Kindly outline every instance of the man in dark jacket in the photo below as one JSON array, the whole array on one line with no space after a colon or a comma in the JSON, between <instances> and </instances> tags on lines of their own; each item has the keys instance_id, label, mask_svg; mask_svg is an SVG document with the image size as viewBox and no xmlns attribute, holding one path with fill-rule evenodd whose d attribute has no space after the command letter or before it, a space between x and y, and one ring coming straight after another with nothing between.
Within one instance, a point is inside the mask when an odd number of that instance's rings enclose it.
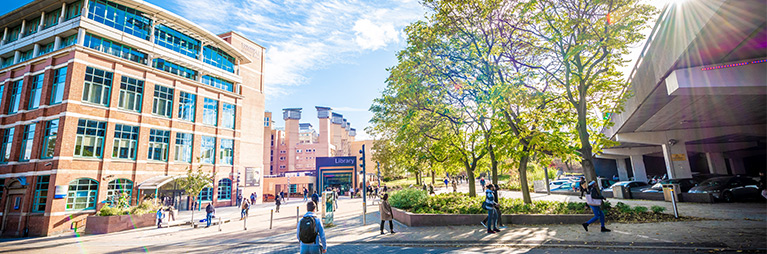
<instances>
[{"instance_id":1,"label":"man in dark jacket","mask_svg":"<svg viewBox=\"0 0 767 254\"><path fill-rule=\"evenodd\" d=\"M486 226L487 228L487 233L492 234L501 231L497 227L496 223L497 217L496 208L497 204L494 197L495 196L490 188L492 187L492 184L489 184L487 189L485 190L486 198L485 202L483 202L483 208L488 211L488 217Z\"/></svg>"},{"instance_id":2,"label":"man in dark jacket","mask_svg":"<svg viewBox=\"0 0 767 254\"><path fill-rule=\"evenodd\" d=\"M311 197L311 199L318 207L319 203L319 199L320 197L316 190L315 190Z\"/></svg>"},{"instance_id":3,"label":"man in dark jacket","mask_svg":"<svg viewBox=\"0 0 767 254\"><path fill-rule=\"evenodd\" d=\"M213 216L215 213L215 209L212 205L212 202L209 202L206 208L206 224L207 222L206 228L210 226L213 218Z\"/></svg>"},{"instance_id":4,"label":"man in dark jacket","mask_svg":"<svg viewBox=\"0 0 767 254\"><path fill-rule=\"evenodd\" d=\"M498 188L495 186L497 185L489 184L488 183L487 188L488 190L492 191L493 195L494 202L499 205L498 192ZM494 208L496 209L497 222L496 220L498 227L504 228L502 227L504 227L502 223L500 207L497 204ZM483 227L487 222L489 218L489 217L486 217L482 222Z\"/></svg>"}]
</instances>

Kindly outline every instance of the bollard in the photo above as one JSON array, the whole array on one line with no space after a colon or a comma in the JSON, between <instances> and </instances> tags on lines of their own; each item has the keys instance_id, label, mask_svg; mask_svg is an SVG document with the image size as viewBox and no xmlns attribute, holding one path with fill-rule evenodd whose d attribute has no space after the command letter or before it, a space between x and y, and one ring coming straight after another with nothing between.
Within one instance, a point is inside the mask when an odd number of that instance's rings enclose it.
<instances>
[{"instance_id":1,"label":"bollard","mask_svg":"<svg viewBox=\"0 0 767 254\"><path fill-rule=\"evenodd\" d=\"M246 211L246 215L244 217L244 230L247 231L247 223L248 215Z\"/></svg>"},{"instance_id":2,"label":"bollard","mask_svg":"<svg viewBox=\"0 0 767 254\"><path fill-rule=\"evenodd\" d=\"M222 221L221 217L219 217L218 228L219 231L222 231L221 227Z\"/></svg>"},{"instance_id":3,"label":"bollard","mask_svg":"<svg viewBox=\"0 0 767 254\"><path fill-rule=\"evenodd\" d=\"M366 205L364 200L363 202L363 212L362 217L363 221L363 225L366 225Z\"/></svg>"},{"instance_id":4,"label":"bollard","mask_svg":"<svg viewBox=\"0 0 767 254\"><path fill-rule=\"evenodd\" d=\"M672 200L672 204L675 218L679 218L678 213L678 211L676 201L676 197L674 188L670 188L671 196Z\"/></svg>"},{"instance_id":5,"label":"bollard","mask_svg":"<svg viewBox=\"0 0 767 254\"><path fill-rule=\"evenodd\" d=\"M269 229L272 229L272 225L273 217L274 210L273 209L269 210L271 211L270 216L270 224Z\"/></svg>"},{"instance_id":6,"label":"bollard","mask_svg":"<svg viewBox=\"0 0 767 254\"><path fill-rule=\"evenodd\" d=\"M298 226L299 220L299 206L297 206L296 209L296 220Z\"/></svg>"}]
</instances>

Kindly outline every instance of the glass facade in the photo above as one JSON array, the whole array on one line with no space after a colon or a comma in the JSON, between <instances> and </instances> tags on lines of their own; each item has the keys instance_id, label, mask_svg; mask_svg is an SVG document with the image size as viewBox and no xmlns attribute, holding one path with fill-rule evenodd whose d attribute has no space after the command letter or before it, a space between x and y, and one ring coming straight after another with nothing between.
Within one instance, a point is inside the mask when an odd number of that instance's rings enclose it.
<instances>
[{"instance_id":1,"label":"glass facade","mask_svg":"<svg viewBox=\"0 0 767 254\"><path fill-rule=\"evenodd\" d=\"M113 74L114 73L90 67L87 66L83 91L82 101L109 107L109 99L112 82Z\"/></svg>"},{"instance_id":2,"label":"glass facade","mask_svg":"<svg viewBox=\"0 0 767 254\"><path fill-rule=\"evenodd\" d=\"M232 181L228 178L224 178L224 179L219 180L217 190L217 198L219 201L224 200L231 200L232 185Z\"/></svg>"},{"instance_id":3,"label":"glass facade","mask_svg":"<svg viewBox=\"0 0 767 254\"><path fill-rule=\"evenodd\" d=\"M58 129L59 125L59 119L54 119L56 120L51 120L46 122L44 134L43 145L41 153L41 158L51 158L54 156L57 138Z\"/></svg>"},{"instance_id":4,"label":"glass facade","mask_svg":"<svg viewBox=\"0 0 767 254\"><path fill-rule=\"evenodd\" d=\"M155 38L154 43L172 50L195 59L198 58L200 47L200 41L184 34L164 25L160 24L156 26L154 34Z\"/></svg>"},{"instance_id":5,"label":"glass facade","mask_svg":"<svg viewBox=\"0 0 767 254\"><path fill-rule=\"evenodd\" d=\"M216 100L211 99L207 98L204 98L203 120L202 123L205 124L215 126L217 125L218 111L218 101Z\"/></svg>"},{"instance_id":6,"label":"glass facade","mask_svg":"<svg viewBox=\"0 0 767 254\"><path fill-rule=\"evenodd\" d=\"M48 192L50 180L50 175L45 175L43 176L38 176L35 186L35 191L33 201L32 212L45 212L48 196Z\"/></svg>"},{"instance_id":7,"label":"glass facade","mask_svg":"<svg viewBox=\"0 0 767 254\"><path fill-rule=\"evenodd\" d=\"M67 197L66 210L95 209L97 193L98 193L98 182L92 179L88 178L80 178L70 182Z\"/></svg>"},{"instance_id":8,"label":"glass facade","mask_svg":"<svg viewBox=\"0 0 767 254\"><path fill-rule=\"evenodd\" d=\"M106 122L94 121L95 120L80 119L78 123L74 153L75 157L92 158L101 158L102 154L104 139L106 131Z\"/></svg>"},{"instance_id":9,"label":"glass facade","mask_svg":"<svg viewBox=\"0 0 767 254\"><path fill-rule=\"evenodd\" d=\"M230 139L222 139L220 143L220 163L227 165L233 165L233 163L234 141Z\"/></svg>"},{"instance_id":10,"label":"glass facade","mask_svg":"<svg viewBox=\"0 0 767 254\"><path fill-rule=\"evenodd\" d=\"M147 58L145 54L131 47L118 43L87 33L84 40L84 46L109 54L128 60L138 63L145 64L147 63Z\"/></svg>"},{"instance_id":11,"label":"glass facade","mask_svg":"<svg viewBox=\"0 0 767 254\"><path fill-rule=\"evenodd\" d=\"M235 129L236 106L233 104L226 103L222 103L222 126L226 128Z\"/></svg>"},{"instance_id":12,"label":"glass facade","mask_svg":"<svg viewBox=\"0 0 767 254\"><path fill-rule=\"evenodd\" d=\"M195 121L196 95L194 94L188 93L181 91L180 94L178 110L178 119L194 122Z\"/></svg>"},{"instance_id":13,"label":"glass facade","mask_svg":"<svg viewBox=\"0 0 767 254\"><path fill-rule=\"evenodd\" d=\"M173 106L174 89L159 85L155 85L154 92L153 104L152 113L156 115L160 115L171 119Z\"/></svg>"},{"instance_id":14,"label":"glass facade","mask_svg":"<svg viewBox=\"0 0 767 254\"><path fill-rule=\"evenodd\" d=\"M44 78L44 74L40 74L32 77L30 86L29 99L27 107L30 110L38 108L40 105L42 89Z\"/></svg>"},{"instance_id":15,"label":"glass facade","mask_svg":"<svg viewBox=\"0 0 767 254\"><path fill-rule=\"evenodd\" d=\"M149 36L151 28L152 22L143 12L110 1L98 0L89 0L89 7L88 18L95 21L145 40L149 40Z\"/></svg>"},{"instance_id":16,"label":"glass facade","mask_svg":"<svg viewBox=\"0 0 767 254\"><path fill-rule=\"evenodd\" d=\"M120 196L124 193L128 197L129 205L133 202L131 201L132 194L133 182L128 179L120 178L111 181L108 183L108 187L106 196L107 202L108 202L114 205L118 202Z\"/></svg>"},{"instance_id":17,"label":"glass facade","mask_svg":"<svg viewBox=\"0 0 767 254\"><path fill-rule=\"evenodd\" d=\"M215 162L215 157L216 139L215 137L203 136L201 138L201 143L200 162L203 163L210 164L214 164Z\"/></svg>"},{"instance_id":18,"label":"glass facade","mask_svg":"<svg viewBox=\"0 0 767 254\"><path fill-rule=\"evenodd\" d=\"M2 139L0 145L0 153L2 153L0 157L0 162L1 162L5 163L10 161L11 157L11 152L13 144L13 139L15 131L15 127L10 127L8 128L3 130L3 134Z\"/></svg>"},{"instance_id":19,"label":"glass facade","mask_svg":"<svg viewBox=\"0 0 767 254\"><path fill-rule=\"evenodd\" d=\"M50 99L50 105L61 103L63 99L63 95L66 81L67 67L62 67L54 71L54 76L51 90Z\"/></svg>"},{"instance_id":20,"label":"glass facade","mask_svg":"<svg viewBox=\"0 0 767 254\"><path fill-rule=\"evenodd\" d=\"M206 75L202 76L202 83L207 84L214 87L225 90L230 92L234 92L234 84L231 82L218 78Z\"/></svg>"},{"instance_id":21,"label":"glass facade","mask_svg":"<svg viewBox=\"0 0 767 254\"><path fill-rule=\"evenodd\" d=\"M163 130L151 129L150 134L148 148L149 146L148 156L148 160L163 161L167 161L168 152L170 136L170 131Z\"/></svg>"},{"instance_id":22,"label":"glass facade","mask_svg":"<svg viewBox=\"0 0 767 254\"><path fill-rule=\"evenodd\" d=\"M190 163L192 162L193 137L194 134L177 132L175 142L175 155L174 157L175 161Z\"/></svg>"},{"instance_id":23,"label":"glass facade","mask_svg":"<svg viewBox=\"0 0 767 254\"><path fill-rule=\"evenodd\" d=\"M10 114L17 113L20 108L21 93L23 85L23 80L19 80L11 83L13 84L10 88L10 94L9 100L8 109L7 113Z\"/></svg>"},{"instance_id":24,"label":"glass facade","mask_svg":"<svg viewBox=\"0 0 767 254\"><path fill-rule=\"evenodd\" d=\"M35 135L36 123L33 123L28 125L24 126L24 131L20 148L20 152L19 161L29 161L31 157L34 138Z\"/></svg>"},{"instance_id":25,"label":"glass facade","mask_svg":"<svg viewBox=\"0 0 767 254\"><path fill-rule=\"evenodd\" d=\"M136 153L139 131L139 126L134 126L119 124L115 124L115 130L113 144L113 153L111 157L121 159L136 160Z\"/></svg>"},{"instance_id":26,"label":"glass facade","mask_svg":"<svg viewBox=\"0 0 767 254\"><path fill-rule=\"evenodd\" d=\"M141 109L143 93L144 81L129 77L125 76L121 76L121 80L118 103L117 107L121 109L138 112L141 112Z\"/></svg>"},{"instance_id":27,"label":"glass facade","mask_svg":"<svg viewBox=\"0 0 767 254\"><path fill-rule=\"evenodd\" d=\"M203 50L203 62L207 63L214 66L227 71L234 73L234 69L235 59L231 56L223 51L215 47L209 46L205 46Z\"/></svg>"},{"instance_id":28,"label":"glass facade","mask_svg":"<svg viewBox=\"0 0 767 254\"><path fill-rule=\"evenodd\" d=\"M178 65L164 60L164 59L157 58L152 60L152 67L173 74L190 79L196 80L198 74L195 70Z\"/></svg>"},{"instance_id":29,"label":"glass facade","mask_svg":"<svg viewBox=\"0 0 767 254\"><path fill-rule=\"evenodd\" d=\"M73 45L77 42L77 34L75 34L70 36L62 38L62 43L61 48L62 48Z\"/></svg>"}]
</instances>

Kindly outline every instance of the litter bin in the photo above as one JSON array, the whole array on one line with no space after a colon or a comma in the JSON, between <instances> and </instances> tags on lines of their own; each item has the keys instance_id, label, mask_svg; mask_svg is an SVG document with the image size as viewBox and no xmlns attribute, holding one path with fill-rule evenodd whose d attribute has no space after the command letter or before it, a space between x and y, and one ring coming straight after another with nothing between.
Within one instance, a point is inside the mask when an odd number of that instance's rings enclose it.
<instances>
[{"instance_id":1,"label":"litter bin","mask_svg":"<svg viewBox=\"0 0 767 254\"><path fill-rule=\"evenodd\" d=\"M663 193L665 201L670 202L672 201L672 196L671 191L673 188L676 201L679 201L680 193L680 185L678 184L662 184Z\"/></svg>"},{"instance_id":2,"label":"litter bin","mask_svg":"<svg viewBox=\"0 0 767 254\"><path fill-rule=\"evenodd\" d=\"M630 190L630 188L626 188L628 187L617 185L619 186L613 186L613 192L614 198L623 199L631 199L632 197Z\"/></svg>"}]
</instances>

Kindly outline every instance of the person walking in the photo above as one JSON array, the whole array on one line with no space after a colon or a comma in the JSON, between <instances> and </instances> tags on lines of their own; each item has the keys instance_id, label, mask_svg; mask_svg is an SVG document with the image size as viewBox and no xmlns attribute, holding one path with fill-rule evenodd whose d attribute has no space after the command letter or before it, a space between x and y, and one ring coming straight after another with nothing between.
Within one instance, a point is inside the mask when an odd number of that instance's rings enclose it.
<instances>
[{"instance_id":1,"label":"person walking","mask_svg":"<svg viewBox=\"0 0 767 254\"><path fill-rule=\"evenodd\" d=\"M587 185L586 187L586 182L585 177L581 176L580 179L580 180L576 185L577 191L579 191L580 192L579 199L582 199L588 187Z\"/></svg>"},{"instance_id":2,"label":"person walking","mask_svg":"<svg viewBox=\"0 0 767 254\"><path fill-rule=\"evenodd\" d=\"M172 207L168 207L167 206L166 211L168 215L168 222L173 221L175 221L175 213L174 209L170 208Z\"/></svg>"},{"instance_id":3,"label":"person walking","mask_svg":"<svg viewBox=\"0 0 767 254\"><path fill-rule=\"evenodd\" d=\"M386 221L390 222L389 223L390 233L392 234L396 233L393 229L393 214L392 209L388 201L388 194L384 194L382 198L383 199L381 203L379 204L379 208L381 220L380 225L380 231L383 236L384 232L384 226Z\"/></svg>"},{"instance_id":4,"label":"person walking","mask_svg":"<svg viewBox=\"0 0 767 254\"><path fill-rule=\"evenodd\" d=\"M311 197L311 200L316 203L317 207L319 204L319 195L316 190L315 190Z\"/></svg>"},{"instance_id":5,"label":"person walking","mask_svg":"<svg viewBox=\"0 0 767 254\"><path fill-rule=\"evenodd\" d=\"M275 212L279 213L279 211L281 203L281 199L278 197L276 198L275 199L275 206L276 204Z\"/></svg>"},{"instance_id":6,"label":"person walking","mask_svg":"<svg viewBox=\"0 0 767 254\"><path fill-rule=\"evenodd\" d=\"M454 194L456 191L457 193L457 184L455 179L452 180L452 186Z\"/></svg>"},{"instance_id":7,"label":"person walking","mask_svg":"<svg viewBox=\"0 0 767 254\"><path fill-rule=\"evenodd\" d=\"M250 196L251 204L255 204L256 202L256 198L257 196L255 192L252 192Z\"/></svg>"},{"instance_id":8,"label":"person walking","mask_svg":"<svg viewBox=\"0 0 767 254\"><path fill-rule=\"evenodd\" d=\"M157 223L157 227L160 228L161 228L162 220L165 216L163 212L163 208L161 206L156 213Z\"/></svg>"},{"instance_id":9,"label":"person walking","mask_svg":"<svg viewBox=\"0 0 767 254\"><path fill-rule=\"evenodd\" d=\"M483 203L483 208L488 211L488 217L487 222L485 225L487 228L487 234L493 234L501 231L497 228L496 221L496 211L495 207L498 204L494 200L494 194L488 187L485 191L486 199ZM491 185L487 185L490 187Z\"/></svg>"},{"instance_id":10,"label":"person walking","mask_svg":"<svg viewBox=\"0 0 767 254\"><path fill-rule=\"evenodd\" d=\"M443 182L444 182L446 190L448 187L449 181L446 177Z\"/></svg>"},{"instance_id":11,"label":"person walking","mask_svg":"<svg viewBox=\"0 0 767 254\"><path fill-rule=\"evenodd\" d=\"M327 252L327 246L324 229L322 222L315 214L316 206L316 202L306 202L307 212L300 221L297 226L297 235L300 245L300 254L318 254Z\"/></svg>"},{"instance_id":12,"label":"person walking","mask_svg":"<svg viewBox=\"0 0 767 254\"><path fill-rule=\"evenodd\" d=\"M303 191L303 202L306 202L308 197L308 191L304 186Z\"/></svg>"},{"instance_id":13,"label":"person walking","mask_svg":"<svg viewBox=\"0 0 767 254\"><path fill-rule=\"evenodd\" d=\"M480 179L480 184L482 188L483 192L485 192L486 188L485 183L486 183L484 178L482 176Z\"/></svg>"},{"instance_id":14,"label":"person walking","mask_svg":"<svg viewBox=\"0 0 767 254\"><path fill-rule=\"evenodd\" d=\"M210 226L215 213L215 209L212 204L212 202L208 202L208 204L206 208L206 224L207 222L206 228Z\"/></svg>"},{"instance_id":15,"label":"person walking","mask_svg":"<svg viewBox=\"0 0 767 254\"><path fill-rule=\"evenodd\" d=\"M241 216L240 220L242 220L247 216L248 216L249 209L250 207L250 203L248 199L244 199L243 201L242 199L241 212Z\"/></svg>"},{"instance_id":16,"label":"person walking","mask_svg":"<svg viewBox=\"0 0 767 254\"><path fill-rule=\"evenodd\" d=\"M237 195L236 206L239 206L241 203L243 199L242 194L238 193Z\"/></svg>"},{"instance_id":17,"label":"person walking","mask_svg":"<svg viewBox=\"0 0 767 254\"><path fill-rule=\"evenodd\" d=\"M487 189L492 191L493 193L493 200L496 204L497 205L493 207L497 210L495 211L496 217L496 221L497 227L501 228L505 228L502 223L502 220L501 213L499 204L498 185L488 184ZM484 226L485 226L489 218L489 216L488 216L480 223Z\"/></svg>"},{"instance_id":18,"label":"person walking","mask_svg":"<svg viewBox=\"0 0 767 254\"><path fill-rule=\"evenodd\" d=\"M601 226L601 232L609 232L612 230L605 228L605 216L603 212L600 207L604 198L596 185L596 181L591 181L588 185L587 199L587 203L594 213L594 217L582 224L583 228L587 231L589 225L599 219Z\"/></svg>"}]
</instances>

